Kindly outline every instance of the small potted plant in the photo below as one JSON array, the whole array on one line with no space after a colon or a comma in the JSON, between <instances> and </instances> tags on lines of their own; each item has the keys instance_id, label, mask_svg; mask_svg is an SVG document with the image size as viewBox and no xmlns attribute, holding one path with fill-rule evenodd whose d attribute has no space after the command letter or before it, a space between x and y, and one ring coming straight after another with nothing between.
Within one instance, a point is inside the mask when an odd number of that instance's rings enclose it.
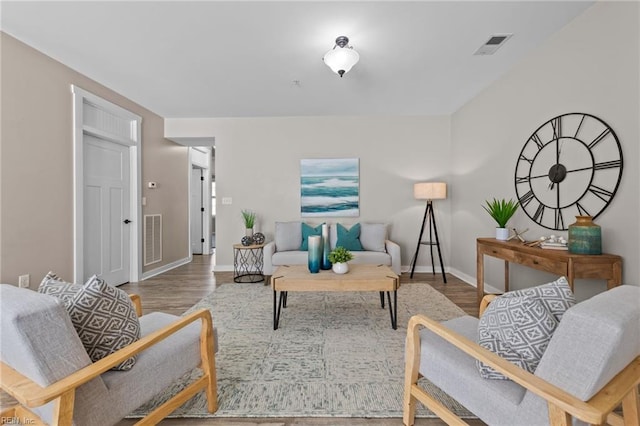
<instances>
[{"instance_id":1,"label":"small potted plant","mask_svg":"<svg viewBox=\"0 0 640 426\"><path fill-rule=\"evenodd\" d=\"M332 264L332 269L335 273L339 274L343 274L348 272L348 266L347 262L353 259L353 254L348 250L342 246L338 246L330 252L328 256L329 260Z\"/></svg>"},{"instance_id":2,"label":"small potted plant","mask_svg":"<svg viewBox=\"0 0 640 426\"><path fill-rule=\"evenodd\" d=\"M255 223L256 216L255 212L248 210L242 210L241 214L243 219L246 231L245 230L245 234L248 238L253 236L253 230Z\"/></svg>"},{"instance_id":3,"label":"small potted plant","mask_svg":"<svg viewBox=\"0 0 640 426\"><path fill-rule=\"evenodd\" d=\"M499 200L494 198L491 202L486 200L486 205L482 207L488 212L498 225L496 229L496 239L501 240L507 240L509 236L509 231L507 228L507 223L514 214L518 208L518 202L512 199L508 200L503 199Z\"/></svg>"}]
</instances>

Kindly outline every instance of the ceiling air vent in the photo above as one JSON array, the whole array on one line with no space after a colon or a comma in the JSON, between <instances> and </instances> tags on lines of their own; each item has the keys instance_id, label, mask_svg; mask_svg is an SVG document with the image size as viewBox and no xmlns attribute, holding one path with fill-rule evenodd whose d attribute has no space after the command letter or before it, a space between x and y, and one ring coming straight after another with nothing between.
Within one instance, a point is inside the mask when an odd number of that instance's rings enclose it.
<instances>
[{"instance_id":1,"label":"ceiling air vent","mask_svg":"<svg viewBox=\"0 0 640 426\"><path fill-rule=\"evenodd\" d=\"M495 53L501 46L505 44L508 39L512 37L513 34L494 34L473 54L476 55L491 55Z\"/></svg>"}]
</instances>

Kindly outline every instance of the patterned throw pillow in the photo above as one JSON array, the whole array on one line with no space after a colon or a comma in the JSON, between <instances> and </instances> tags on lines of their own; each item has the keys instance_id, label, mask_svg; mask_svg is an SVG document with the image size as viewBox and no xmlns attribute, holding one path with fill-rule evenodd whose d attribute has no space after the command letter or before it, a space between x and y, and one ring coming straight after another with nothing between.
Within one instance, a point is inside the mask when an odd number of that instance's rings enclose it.
<instances>
[{"instance_id":1,"label":"patterned throw pillow","mask_svg":"<svg viewBox=\"0 0 640 426\"><path fill-rule=\"evenodd\" d=\"M567 309L576 304L576 300L567 280L564 276L550 283L538 286L505 293L502 297L529 297L538 299L555 318L559 322Z\"/></svg>"},{"instance_id":2,"label":"patterned throw pillow","mask_svg":"<svg viewBox=\"0 0 640 426\"><path fill-rule=\"evenodd\" d=\"M83 286L67 283L63 281L50 271L43 280L39 288L39 292L51 295L61 299L68 310L72 323L93 363L140 339L140 324L133 304L127 294L121 290L109 285L103 280L94 275ZM113 370L130 370L136 362L136 355L113 367Z\"/></svg>"},{"instance_id":3,"label":"patterned throw pillow","mask_svg":"<svg viewBox=\"0 0 640 426\"><path fill-rule=\"evenodd\" d=\"M565 278L563 277L556 281L540 286L506 293L492 301L480 319L478 330L478 343L483 347L499 355L510 362L530 372L534 373L562 316L567 309L575 304L575 299ZM481 376L486 379L508 380L505 376L477 360L477 366Z\"/></svg>"},{"instance_id":4,"label":"patterned throw pillow","mask_svg":"<svg viewBox=\"0 0 640 426\"><path fill-rule=\"evenodd\" d=\"M53 272L49 271L41 282L37 292L50 295L57 297L62 300L66 308L68 309L73 299L82 288L82 286L66 282L59 277Z\"/></svg>"},{"instance_id":5,"label":"patterned throw pillow","mask_svg":"<svg viewBox=\"0 0 640 426\"><path fill-rule=\"evenodd\" d=\"M508 361L534 374L534 372L558 324L554 317L543 305L540 301L533 298L523 297L502 297L494 300L489 306L481 318L478 328L478 341L479 345L496 353ZM486 379L506 380L507 378L483 363L476 361L481 376Z\"/></svg>"},{"instance_id":6,"label":"patterned throw pillow","mask_svg":"<svg viewBox=\"0 0 640 426\"><path fill-rule=\"evenodd\" d=\"M363 248L359 238L360 236L360 223L353 225L348 231L342 224L337 224L337 241L336 246L341 246L348 250L353 251L363 251Z\"/></svg>"}]
</instances>

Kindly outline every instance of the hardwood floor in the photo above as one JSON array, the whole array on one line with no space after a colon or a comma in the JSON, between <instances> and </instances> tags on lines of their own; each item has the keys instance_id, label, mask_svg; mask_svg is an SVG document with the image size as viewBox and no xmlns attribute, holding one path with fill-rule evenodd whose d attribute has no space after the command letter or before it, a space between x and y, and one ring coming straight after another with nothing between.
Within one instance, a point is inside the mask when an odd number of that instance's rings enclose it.
<instances>
[{"instance_id":1,"label":"hardwood floor","mask_svg":"<svg viewBox=\"0 0 640 426\"><path fill-rule=\"evenodd\" d=\"M210 293L219 285L233 282L233 272L221 272L213 273L213 256L195 256L191 263L141 282L125 284L119 287L128 293L137 293L142 297L143 310L145 314L158 311L179 315ZM360 425L381 426L402 426L402 420L398 418L380 419L349 418L214 418L212 419L165 419L160 425L173 426L183 425L194 426L199 425L206 426L210 425L275 426L356 426ZM401 283L428 283L459 306L470 315L478 316L475 288L451 275L447 275L447 284L443 283L441 274L415 273L413 279L406 273L401 275ZM416 419L415 426L438 426L446 424L438 419ZM3 392L0 406L10 405L11 399ZM125 419L116 426L128 426L135 424L135 419ZM469 420L470 425L484 425L479 420ZM266 285L257 282L255 286Z\"/></svg>"},{"instance_id":2,"label":"hardwood floor","mask_svg":"<svg viewBox=\"0 0 640 426\"><path fill-rule=\"evenodd\" d=\"M142 297L144 313L161 311L177 315L181 314L215 289L217 285L233 282L233 272L213 272L212 256L195 256L191 263L138 283L130 283L118 287L129 293L137 293ZM452 275L447 274L447 284L443 283L441 274L421 273L415 273L412 280L407 273L402 273L400 279L401 283L427 283L450 299L470 315L477 316L478 312L475 288ZM267 283L256 283L256 287Z\"/></svg>"}]
</instances>

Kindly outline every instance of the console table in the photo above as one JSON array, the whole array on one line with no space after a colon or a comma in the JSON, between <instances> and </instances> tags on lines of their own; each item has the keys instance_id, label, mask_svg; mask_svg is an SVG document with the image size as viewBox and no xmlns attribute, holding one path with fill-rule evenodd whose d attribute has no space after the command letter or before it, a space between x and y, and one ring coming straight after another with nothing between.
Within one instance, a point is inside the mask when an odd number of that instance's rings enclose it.
<instances>
[{"instance_id":1,"label":"console table","mask_svg":"<svg viewBox=\"0 0 640 426\"><path fill-rule=\"evenodd\" d=\"M529 247L518 241L503 241L492 238L477 238L477 284L478 304L484 296L484 255L504 260L504 274L505 292L509 290L509 263L514 263L566 277L573 292L574 289L574 280L579 278L602 279L607 280L607 288L610 289L621 284L622 276L622 260L620 256L608 254L594 255L588 255L572 254L567 251L559 250L543 249L536 247Z\"/></svg>"}]
</instances>

